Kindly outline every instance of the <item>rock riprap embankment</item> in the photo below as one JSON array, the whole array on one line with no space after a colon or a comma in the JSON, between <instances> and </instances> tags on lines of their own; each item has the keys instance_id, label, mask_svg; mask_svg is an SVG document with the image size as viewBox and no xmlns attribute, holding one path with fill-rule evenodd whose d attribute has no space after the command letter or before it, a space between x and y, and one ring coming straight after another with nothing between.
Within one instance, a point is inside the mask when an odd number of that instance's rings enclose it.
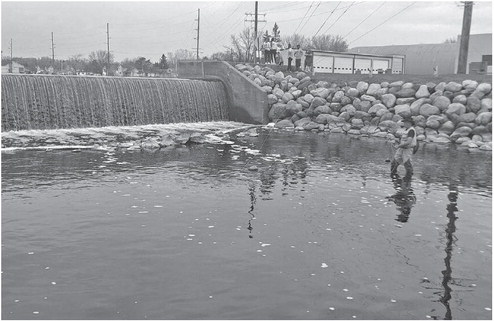
<instances>
[{"instance_id":1,"label":"rock riprap embankment","mask_svg":"<svg viewBox=\"0 0 494 321\"><path fill-rule=\"evenodd\" d=\"M412 117L417 133L418 140L431 143L455 143L468 148L478 148L482 150L492 150L492 86L488 83L481 83L471 80L465 80L461 83L447 82L419 84L403 81L372 83L361 81L351 81L347 83L332 83L325 81L314 81L305 72L298 72L295 77L266 67L237 64L236 68L268 93L269 118L277 128L292 128L296 130L309 130L381 137L399 137L403 130L397 123L405 117Z\"/></svg>"}]
</instances>

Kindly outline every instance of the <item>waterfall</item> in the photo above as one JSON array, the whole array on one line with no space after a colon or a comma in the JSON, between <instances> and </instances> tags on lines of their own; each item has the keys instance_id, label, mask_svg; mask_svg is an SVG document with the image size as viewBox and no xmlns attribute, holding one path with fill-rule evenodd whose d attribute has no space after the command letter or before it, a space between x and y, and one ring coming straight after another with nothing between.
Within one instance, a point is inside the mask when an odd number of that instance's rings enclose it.
<instances>
[{"instance_id":1,"label":"waterfall","mask_svg":"<svg viewBox=\"0 0 494 321\"><path fill-rule=\"evenodd\" d=\"M2 131L34 129L49 129L162 124L180 122L195 122L228 120L228 103L227 94L222 83L218 81L211 81L165 78L130 78L87 76L15 75L2 75L1 100Z\"/></svg>"}]
</instances>

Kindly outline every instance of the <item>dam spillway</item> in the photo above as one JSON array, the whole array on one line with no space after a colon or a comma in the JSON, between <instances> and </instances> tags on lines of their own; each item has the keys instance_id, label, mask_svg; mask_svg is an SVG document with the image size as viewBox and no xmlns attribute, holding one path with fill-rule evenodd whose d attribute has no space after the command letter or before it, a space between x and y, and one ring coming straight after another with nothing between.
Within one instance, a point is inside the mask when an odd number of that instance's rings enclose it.
<instances>
[{"instance_id":1,"label":"dam spillway","mask_svg":"<svg viewBox=\"0 0 494 321\"><path fill-rule=\"evenodd\" d=\"M211 81L165 78L133 78L86 76L42 75L2 75L1 101L2 105L2 131L41 129L49 129L139 125L228 120L228 98L223 84L218 81Z\"/></svg>"}]
</instances>

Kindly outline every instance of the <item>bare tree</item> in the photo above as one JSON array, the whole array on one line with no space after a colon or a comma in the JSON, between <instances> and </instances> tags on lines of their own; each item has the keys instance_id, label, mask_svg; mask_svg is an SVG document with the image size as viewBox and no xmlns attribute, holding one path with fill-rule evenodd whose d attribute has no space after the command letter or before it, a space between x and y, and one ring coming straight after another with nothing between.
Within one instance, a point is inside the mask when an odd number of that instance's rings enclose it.
<instances>
[{"instance_id":1,"label":"bare tree","mask_svg":"<svg viewBox=\"0 0 494 321\"><path fill-rule=\"evenodd\" d=\"M338 36L326 35L320 35L316 36L312 36L309 47L310 49L319 50L333 51L342 52L346 52L348 49L348 45L342 36L336 35Z\"/></svg>"},{"instance_id":2,"label":"bare tree","mask_svg":"<svg viewBox=\"0 0 494 321\"><path fill-rule=\"evenodd\" d=\"M239 61L243 61L250 62L254 60L255 54L256 38L254 32L252 28L246 28L237 35L231 35L231 47L228 48ZM258 34L259 39L262 39L262 31L259 31Z\"/></svg>"},{"instance_id":3,"label":"bare tree","mask_svg":"<svg viewBox=\"0 0 494 321\"><path fill-rule=\"evenodd\" d=\"M110 56L109 55L110 64L113 62L114 58L112 54L104 50L98 50L90 53L88 59L91 66L91 71L97 73L102 73L103 69L103 67L105 67L108 62L108 53Z\"/></svg>"},{"instance_id":4,"label":"bare tree","mask_svg":"<svg viewBox=\"0 0 494 321\"><path fill-rule=\"evenodd\" d=\"M287 48L290 43L293 49L295 47L300 44L301 48L308 48L310 45L310 40L305 37L305 36L298 34L291 34L293 35L285 36L281 37L281 41L284 48Z\"/></svg>"},{"instance_id":5,"label":"bare tree","mask_svg":"<svg viewBox=\"0 0 494 321\"><path fill-rule=\"evenodd\" d=\"M195 60L196 58L196 52L190 50L184 49L179 49L172 52L168 52L167 54L167 58L169 62L169 65L173 68L178 60Z\"/></svg>"}]
</instances>

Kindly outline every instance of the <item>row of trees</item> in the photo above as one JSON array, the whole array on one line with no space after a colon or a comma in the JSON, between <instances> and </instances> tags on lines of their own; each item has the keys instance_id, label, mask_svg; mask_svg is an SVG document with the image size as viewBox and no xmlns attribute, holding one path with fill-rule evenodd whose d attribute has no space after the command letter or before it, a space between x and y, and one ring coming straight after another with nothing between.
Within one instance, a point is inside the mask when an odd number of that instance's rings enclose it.
<instances>
[{"instance_id":1,"label":"row of trees","mask_svg":"<svg viewBox=\"0 0 494 321\"><path fill-rule=\"evenodd\" d=\"M321 50L343 52L348 51L348 44L344 38L338 35L335 36L328 34L319 35L311 37L307 37L299 34L294 34L280 37L280 32L276 22L273 28L272 36L268 36L267 31L264 35L261 31L256 36L252 28L246 28L237 35L230 35L230 46L224 46L225 50L221 52L217 52L211 55L211 59L215 59L233 61L253 62L255 56L257 46L261 47L263 40L271 37L281 41L283 47L287 48L290 43L294 47L300 45L302 49ZM259 44L256 44L256 38L259 39Z\"/></svg>"},{"instance_id":2,"label":"row of trees","mask_svg":"<svg viewBox=\"0 0 494 321\"><path fill-rule=\"evenodd\" d=\"M136 72L143 75L168 73L170 68L173 68L178 60L195 59L197 53L184 49L179 49L174 52L170 52L161 56L156 62L152 62L149 58L144 57L126 58L121 61L116 61L113 54L111 52L108 60L108 51L103 50L99 50L92 52L86 57L81 54L74 55L65 60L57 59L54 60L49 57L33 58L17 57L13 57L13 61L23 65L27 73L44 73L51 69L56 73L73 74L82 72L92 74L103 74L104 70L108 75L115 75L121 70L125 76L133 72ZM2 56L2 66L10 64L10 57ZM110 62L108 68L108 61Z\"/></svg>"}]
</instances>

